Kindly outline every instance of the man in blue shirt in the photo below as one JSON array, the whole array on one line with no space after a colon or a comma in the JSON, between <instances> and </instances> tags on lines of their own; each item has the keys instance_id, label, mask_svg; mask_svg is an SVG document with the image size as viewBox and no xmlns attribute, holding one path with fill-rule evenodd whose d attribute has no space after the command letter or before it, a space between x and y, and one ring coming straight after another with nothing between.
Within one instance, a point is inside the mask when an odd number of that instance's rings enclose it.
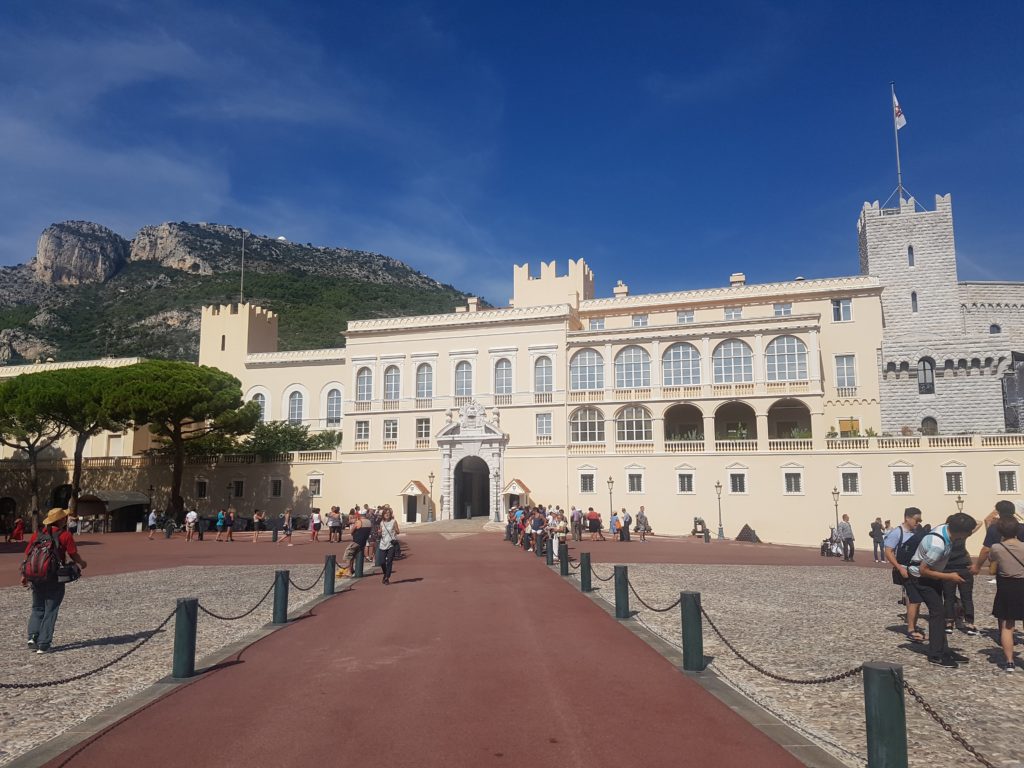
<instances>
[{"instance_id":1,"label":"man in blue shirt","mask_svg":"<svg viewBox=\"0 0 1024 768\"><path fill-rule=\"evenodd\" d=\"M961 663L966 663L969 658L949 650L945 633L945 613L943 595L943 582L963 583L963 578L958 572L943 572L952 552L952 541L967 539L977 529L977 522L973 517L961 512L950 516L944 525L937 526L924 536L907 570L911 581L916 584L922 600L927 605L929 613L929 642L928 659L930 663L955 669Z\"/></svg>"}]
</instances>

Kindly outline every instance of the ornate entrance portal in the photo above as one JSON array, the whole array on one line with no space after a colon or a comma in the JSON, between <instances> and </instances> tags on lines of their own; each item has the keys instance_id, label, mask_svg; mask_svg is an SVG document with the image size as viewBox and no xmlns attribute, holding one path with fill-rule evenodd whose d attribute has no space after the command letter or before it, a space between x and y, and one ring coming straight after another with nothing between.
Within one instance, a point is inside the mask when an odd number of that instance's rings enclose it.
<instances>
[{"instance_id":1,"label":"ornate entrance portal","mask_svg":"<svg viewBox=\"0 0 1024 768\"><path fill-rule=\"evenodd\" d=\"M441 490L442 495L439 519L459 519L486 515L493 520L501 520L501 498L504 449L509 437L500 430L498 411L493 409L488 420L486 409L474 401L459 408L457 420L450 411L446 414L448 422L437 435L437 442L442 452Z\"/></svg>"}]
</instances>

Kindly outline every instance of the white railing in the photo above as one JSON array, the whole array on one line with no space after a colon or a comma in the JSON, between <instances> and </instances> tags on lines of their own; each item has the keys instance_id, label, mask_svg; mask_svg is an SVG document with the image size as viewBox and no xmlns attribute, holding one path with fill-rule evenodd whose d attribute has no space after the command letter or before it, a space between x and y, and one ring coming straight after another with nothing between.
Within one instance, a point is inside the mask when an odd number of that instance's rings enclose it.
<instances>
[{"instance_id":1,"label":"white railing","mask_svg":"<svg viewBox=\"0 0 1024 768\"><path fill-rule=\"evenodd\" d=\"M383 410L388 411L398 410L400 406L400 401L396 399L386 399L382 401L382 406Z\"/></svg>"},{"instance_id":2,"label":"white railing","mask_svg":"<svg viewBox=\"0 0 1024 768\"><path fill-rule=\"evenodd\" d=\"M356 440L354 444L354 451L367 451L369 448L369 440Z\"/></svg>"},{"instance_id":3,"label":"white railing","mask_svg":"<svg viewBox=\"0 0 1024 768\"><path fill-rule=\"evenodd\" d=\"M914 448L920 447L920 437L879 437L877 440L877 447L880 449L891 449Z\"/></svg>"},{"instance_id":4,"label":"white railing","mask_svg":"<svg viewBox=\"0 0 1024 768\"><path fill-rule=\"evenodd\" d=\"M454 396L454 405L458 407L469 404L473 401L473 396L469 395L465 396Z\"/></svg>"},{"instance_id":5,"label":"white railing","mask_svg":"<svg viewBox=\"0 0 1024 768\"><path fill-rule=\"evenodd\" d=\"M973 436L965 435L959 436L930 436L926 438L927 446L931 448L968 448L973 446Z\"/></svg>"},{"instance_id":6,"label":"white railing","mask_svg":"<svg viewBox=\"0 0 1024 768\"><path fill-rule=\"evenodd\" d=\"M571 455L597 455L606 453L606 447L604 443L571 443L568 447L568 453Z\"/></svg>"},{"instance_id":7,"label":"white railing","mask_svg":"<svg viewBox=\"0 0 1024 768\"><path fill-rule=\"evenodd\" d=\"M705 443L702 438L701 440L693 440L665 441L665 447L667 453L701 453L705 451Z\"/></svg>"},{"instance_id":8,"label":"white railing","mask_svg":"<svg viewBox=\"0 0 1024 768\"><path fill-rule=\"evenodd\" d=\"M697 399L701 397L703 390L700 385L685 385L683 386L667 386L662 388L662 397L665 399Z\"/></svg>"},{"instance_id":9,"label":"white railing","mask_svg":"<svg viewBox=\"0 0 1024 768\"><path fill-rule=\"evenodd\" d=\"M494 397L494 401L496 406L504 406L511 405L513 400L513 394L496 394Z\"/></svg>"},{"instance_id":10,"label":"white railing","mask_svg":"<svg viewBox=\"0 0 1024 768\"><path fill-rule=\"evenodd\" d=\"M397 449L398 444L397 440L391 439L385 439L383 442L383 450L393 450Z\"/></svg>"},{"instance_id":11,"label":"white railing","mask_svg":"<svg viewBox=\"0 0 1024 768\"><path fill-rule=\"evenodd\" d=\"M553 398L552 393L548 392L544 393L534 393L534 404L547 404L553 402Z\"/></svg>"},{"instance_id":12,"label":"white railing","mask_svg":"<svg viewBox=\"0 0 1024 768\"><path fill-rule=\"evenodd\" d=\"M354 411L359 412L369 411L371 407L371 401L367 400L354 401Z\"/></svg>"},{"instance_id":13,"label":"white railing","mask_svg":"<svg viewBox=\"0 0 1024 768\"><path fill-rule=\"evenodd\" d=\"M857 393L857 386L849 386L847 387L837 387L836 390L837 396L843 398L847 398L856 397Z\"/></svg>"},{"instance_id":14,"label":"white railing","mask_svg":"<svg viewBox=\"0 0 1024 768\"><path fill-rule=\"evenodd\" d=\"M836 450L840 451L853 450L865 450L869 448L869 438L828 438L826 441L826 446L828 450Z\"/></svg>"},{"instance_id":15,"label":"white railing","mask_svg":"<svg viewBox=\"0 0 1024 768\"><path fill-rule=\"evenodd\" d=\"M812 439L801 439L792 438L788 439L769 439L769 451L791 452L808 451L812 450Z\"/></svg>"},{"instance_id":16,"label":"white railing","mask_svg":"<svg viewBox=\"0 0 1024 768\"><path fill-rule=\"evenodd\" d=\"M418 409L428 409L432 408L432 398L417 398L415 402L415 407Z\"/></svg>"},{"instance_id":17,"label":"white railing","mask_svg":"<svg viewBox=\"0 0 1024 768\"><path fill-rule=\"evenodd\" d=\"M600 402L604 400L604 390L578 390L569 392L569 403L595 402Z\"/></svg>"},{"instance_id":18,"label":"white railing","mask_svg":"<svg viewBox=\"0 0 1024 768\"><path fill-rule=\"evenodd\" d=\"M326 462L335 460L335 452L328 450L322 450L320 451L301 451L291 454L292 460L296 462Z\"/></svg>"},{"instance_id":19,"label":"white railing","mask_svg":"<svg viewBox=\"0 0 1024 768\"><path fill-rule=\"evenodd\" d=\"M981 443L982 447L1001 447L1024 446L1024 434L1004 434L1000 435L985 435L981 436Z\"/></svg>"},{"instance_id":20,"label":"white railing","mask_svg":"<svg viewBox=\"0 0 1024 768\"><path fill-rule=\"evenodd\" d=\"M228 454L220 456L219 463L226 464L251 464L256 463L257 458L255 454Z\"/></svg>"},{"instance_id":21,"label":"white railing","mask_svg":"<svg viewBox=\"0 0 1024 768\"><path fill-rule=\"evenodd\" d=\"M755 452L757 449L757 439L745 439L729 440L715 440L715 448L717 452L729 453L742 452Z\"/></svg>"},{"instance_id":22,"label":"white railing","mask_svg":"<svg viewBox=\"0 0 1024 768\"><path fill-rule=\"evenodd\" d=\"M537 435L536 438L536 445L550 445L552 442L552 436L548 435Z\"/></svg>"},{"instance_id":23,"label":"white railing","mask_svg":"<svg viewBox=\"0 0 1024 768\"><path fill-rule=\"evenodd\" d=\"M615 453L620 454L634 455L643 454L650 454L654 452L654 446L653 442L621 442L615 444Z\"/></svg>"},{"instance_id":24,"label":"white railing","mask_svg":"<svg viewBox=\"0 0 1024 768\"><path fill-rule=\"evenodd\" d=\"M651 397L651 389L649 388L618 388L612 391L614 400L627 400L631 401L644 400L649 400Z\"/></svg>"},{"instance_id":25,"label":"white railing","mask_svg":"<svg viewBox=\"0 0 1024 768\"><path fill-rule=\"evenodd\" d=\"M430 438L416 438L415 445L416 448L421 449L430 448Z\"/></svg>"}]
</instances>

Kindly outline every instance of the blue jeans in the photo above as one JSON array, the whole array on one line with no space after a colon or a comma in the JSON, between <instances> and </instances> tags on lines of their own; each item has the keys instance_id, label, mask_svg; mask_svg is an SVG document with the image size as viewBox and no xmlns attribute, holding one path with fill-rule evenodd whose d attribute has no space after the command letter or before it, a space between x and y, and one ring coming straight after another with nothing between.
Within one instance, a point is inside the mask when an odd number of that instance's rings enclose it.
<instances>
[{"instance_id":1,"label":"blue jeans","mask_svg":"<svg viewBox=\"0 0 1024 768\"><path fill-rule=\"evenodd\" d=\"M875 539L877 540L873 540L873 551L874 559L879 560L884 560L884 550L883 541Z\"/></svg>"},{"instance_id":2,"label":"blue jeans","mask_svg":"<svg viewBox=\"0 0 1024 768\"><path fill-rule=\"evenodd\" d=\"M33 583L32 588L32 606L28 628L29 639L36 638L37 648L48 649L52 642L55 625L61 603L65 595L65 583L51 582Z\"/></svg>"}]
</instances>

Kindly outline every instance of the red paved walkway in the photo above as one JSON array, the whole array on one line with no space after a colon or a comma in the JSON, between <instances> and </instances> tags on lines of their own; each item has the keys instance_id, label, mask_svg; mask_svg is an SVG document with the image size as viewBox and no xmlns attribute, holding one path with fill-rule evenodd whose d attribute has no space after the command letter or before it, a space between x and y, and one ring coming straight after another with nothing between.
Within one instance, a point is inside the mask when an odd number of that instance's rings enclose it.
<instances>
[{"instance_id":1,"label":"red paved walkway","mask_svg":"<svg viewBox=\"0 0 1024 768\"><path fill-rule=\"evenodd\" d=\"M265 638L239 655L238 661L183 687L124 721L105 734L49 764L81 768L133 764L143 759L148 768L185 765L260 766L378 764L424 768L462 766L600 767L697 765L796 768L800 763L689 679L542 563L488 534L447 539L432 535L410 537L408 558L398 563L390 587L371 577L314 609L313 615Z\"/></svg>"}]
</instances>

